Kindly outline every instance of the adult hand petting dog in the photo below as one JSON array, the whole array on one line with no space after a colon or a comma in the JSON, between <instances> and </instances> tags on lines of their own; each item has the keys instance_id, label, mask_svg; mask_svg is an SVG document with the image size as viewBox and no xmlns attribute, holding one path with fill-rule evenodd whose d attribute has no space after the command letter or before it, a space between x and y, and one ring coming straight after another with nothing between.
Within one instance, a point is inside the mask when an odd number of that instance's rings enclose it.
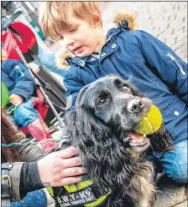
<instances>
[{"instance_id":1,"label":"adult hand petting dog","mask_svg":"<svg viewBox=\"0 0 188 207\"><path fill-rule=\"evenodd\" d=\"M71 147L52 153L39 160L37 164L40 178L44 186L50 186L55 187L64 186L64 185L77 183L81 181L81 176L78 176L86 173L86 168L85 170L82 166L81 168L81 162L80 158L76 156L77 152L75 148L74 147Z\"/></svg>"}]
</instances>

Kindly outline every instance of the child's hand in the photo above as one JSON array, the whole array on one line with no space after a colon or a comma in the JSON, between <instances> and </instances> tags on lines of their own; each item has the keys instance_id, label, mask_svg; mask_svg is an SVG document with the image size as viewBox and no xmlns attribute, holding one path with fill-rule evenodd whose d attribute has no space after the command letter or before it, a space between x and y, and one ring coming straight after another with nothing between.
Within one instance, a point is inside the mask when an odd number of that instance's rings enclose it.
<instances>
[{"instance_id":1,"label":"child's hand","mask_svg":"<svg viewBox=\"0 0 188 207\"><path fill-rule=\"evenodd\" d=\"M9 100L11 104L12 103L15 107L16 106L20 105L23 101L23 98L19 95L13 94L9 96Z\"/></svg>"}]
</instances>

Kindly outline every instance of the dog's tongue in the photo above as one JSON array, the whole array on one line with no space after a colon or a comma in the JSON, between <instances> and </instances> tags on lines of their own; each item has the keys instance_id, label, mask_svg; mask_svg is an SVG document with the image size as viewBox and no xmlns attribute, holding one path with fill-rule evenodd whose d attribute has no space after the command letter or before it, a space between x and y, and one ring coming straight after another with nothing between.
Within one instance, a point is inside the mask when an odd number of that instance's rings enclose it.
<instances>
[{"instance_id":1,"label":"dog's tongue","mask_svg":"<svg viewBox=\"0 0 188 207\"><path fill-rule=\"evenodd\" d=\"M145 140L146 138L147 137L143 135L136 132L132 133L129 133L128 136L129 137L131 138L133 142L141 142Z\"/></svg>"}]
</instances>

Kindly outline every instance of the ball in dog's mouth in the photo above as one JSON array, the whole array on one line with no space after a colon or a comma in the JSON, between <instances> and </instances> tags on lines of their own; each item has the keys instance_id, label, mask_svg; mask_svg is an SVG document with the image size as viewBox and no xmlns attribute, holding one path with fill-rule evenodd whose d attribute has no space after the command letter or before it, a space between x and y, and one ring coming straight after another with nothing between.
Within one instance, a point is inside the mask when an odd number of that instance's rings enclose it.
<instances>
[{"instance_id":1,"label":"ball in dog's mouth","mask_svg":"<svg viewBox=\"0 0 188 207\"><path fill-rule=\"evenodd\" d=\"M160 111L155 105L151 105L150 109L140 120L137 124L133 131L129 132L127 135L127 140L124 140L124 142L127 142L132 149L136 151L142 151L148 148L150 144L150 140L147 137L147 135L151 134L159 130L162 124L162 116Z\"/></svg>"},{"instance_id":2,"label":"ball in dog's mouth","mask_svg":"<svg viewBox=\"0 0 188 207\"><path fill-rule=\"evenodd\" d=\"M152 134L155 132L159 130L162 124L162 115L160 111L157 106L153 105L151 105L150 109L147 114L143 116L139 122L137 124L134 130L138 133L143 135L147 135Z\"/></svg>"}]
</instances>

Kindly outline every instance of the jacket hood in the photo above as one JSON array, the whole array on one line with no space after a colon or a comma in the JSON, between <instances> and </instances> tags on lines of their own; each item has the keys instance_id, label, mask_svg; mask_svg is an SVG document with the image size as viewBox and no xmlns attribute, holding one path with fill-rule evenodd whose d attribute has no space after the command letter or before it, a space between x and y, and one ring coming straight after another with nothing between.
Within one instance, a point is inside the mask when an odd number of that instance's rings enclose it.
<instances>
[{"instance_id":1,"label":"jacket hood","mask_svg":"<svg viewBox=\"0 0 188 207\"><path fill-rule=\"evenodd\" d=\"M61 69L66 69L69 65L68 61L67 61L68 59L73 57L74 56L70 53L62 49L63 50L58 51L55 56L55 62L57 67Z\"/></svg>"},{"instance_id":2,"label":"jacket hood","mask_svg":"<svg viewBox=\"0 0 188 207\"><path fill-rule=\"evenodd\" d=\"M125 20L127 23L127 30L135 30L136 26L135 19L136 21L136 14L132 13L131 13L120 12L116 13L113 19L113 23L115 23L115 27L117 28L120 27L122 21ZM61 51L58 51L55 57L55 61L58 68L65 69L69 66L68 59L73 57L74 56L70 53L64 50L59 50Z\"/></svg>"},{"instance_id":3,"label":"jacket hood","mask_svg":"<svg viewBox=\"0 0 188 207\"><path fill-rule=\"evenodd\" d=\"M136 18L136 14L132 13L127 13L119 12L115 14L113 22L119 27L120 26L122 21L125 20L127 22L128 28L126 28L130 31L131 30L135 30L136 28L136 21L135 23Z\"/></svg>"}]
</instances>

